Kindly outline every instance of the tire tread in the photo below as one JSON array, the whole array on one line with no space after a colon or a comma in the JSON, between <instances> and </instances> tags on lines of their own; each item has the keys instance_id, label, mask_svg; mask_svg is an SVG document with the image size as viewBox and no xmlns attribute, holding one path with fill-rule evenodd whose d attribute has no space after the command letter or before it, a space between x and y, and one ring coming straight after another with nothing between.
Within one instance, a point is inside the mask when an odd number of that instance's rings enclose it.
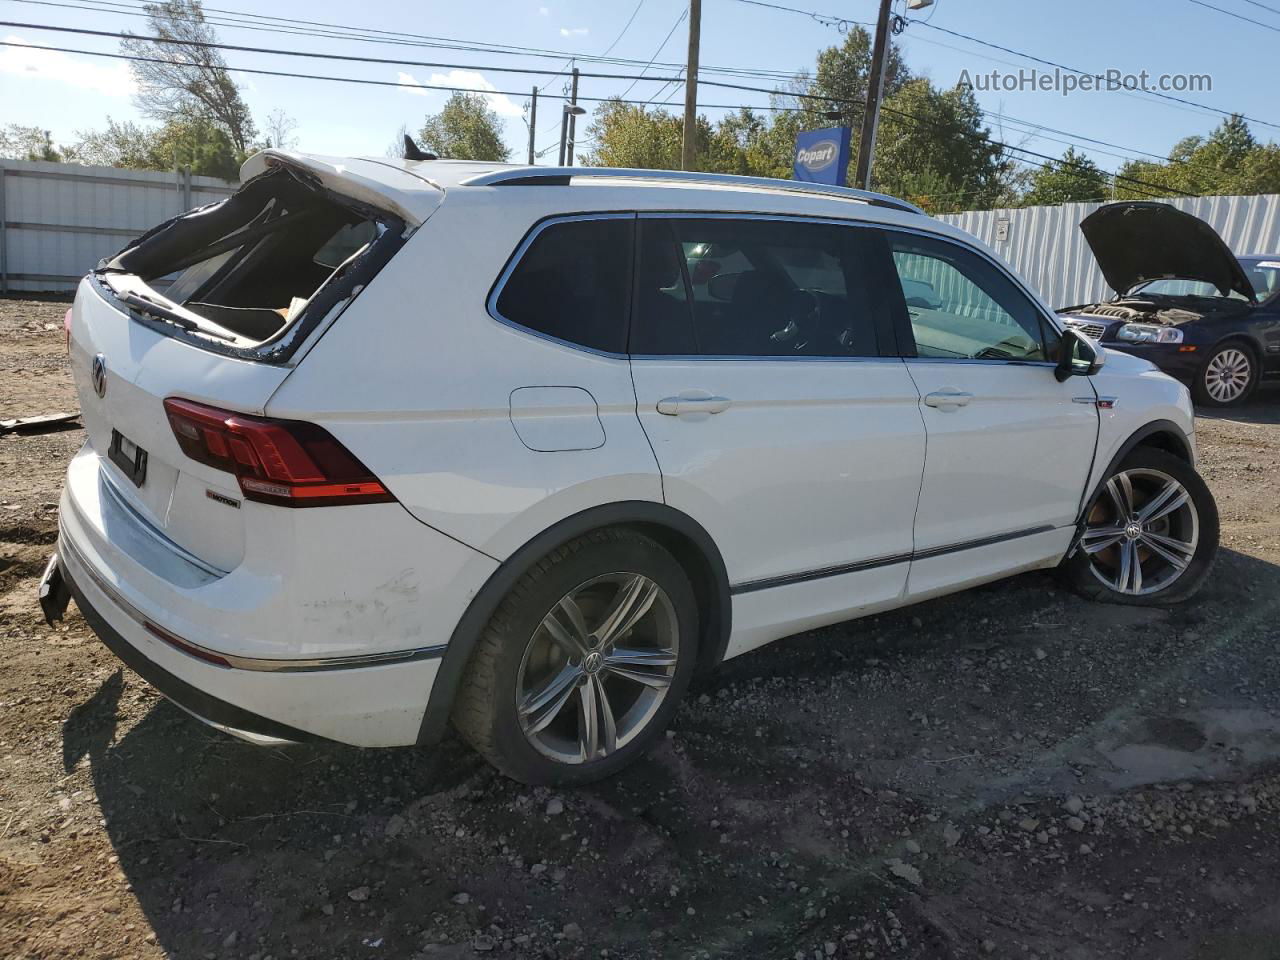
<instances>
[{"instance_id":1,"label":"tire tread","mask_svg":"<svg viewBox=\"0 0 1280 960\"><path fill-rule=\"evenodd\" d=\"M483 630L460 683L452 714L453 725L466 742L504 775L519 780L524 779L519 771L511 767L498 745L495 706L498 695L497 666L513 641L511 623L522 606L530 601L536 587L560 565L584 550L613 543L632 543L669 557L668 551L647 536L624 528L604 528L581 536L562 545L535 562L503 599Z\"/></svg>"}]
</instances>

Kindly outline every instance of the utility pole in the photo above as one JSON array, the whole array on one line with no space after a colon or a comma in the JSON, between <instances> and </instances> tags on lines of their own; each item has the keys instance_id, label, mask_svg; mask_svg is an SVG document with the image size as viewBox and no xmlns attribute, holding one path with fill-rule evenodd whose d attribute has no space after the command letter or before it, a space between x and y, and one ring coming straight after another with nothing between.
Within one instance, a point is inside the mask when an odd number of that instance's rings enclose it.
<instances>
[{"instance_id":1,"label":"utility pole","mask_svg":"<svg viewBox=\"0 0 1280 960\"><path fill-rule=\"evenodd\" d=\"M681 163L682 170L691 170L695 167L697 90L699 62L701 0L690 0L689 17L688 49L686 71L686 86Z\"/></svg>"},{"instance_id":2,"label":"utility pole","mask_svg":"<svg viewBox=\"0 0 1280 960\"><path fill-rule=\"evenodd\" d=\"M577 108L577 103L579 79L579 69L574 67L571 74L570 110L568 114L568 125L567 166L573 166L576 130L576 118L582 111Z\"/></svg>"},{"instance_id":3,"label":"utility pole","mask_svg":"<svg viewBox=\"0 0 1280 960\"><path fill-rule=\"evenodd\" d=\"M535 135L536 129L538 88L535 84L532 89L532 94L529 121L528 154L528 165L534 165L536 160L535 153Z\"/></svg>"},{"instance_id":4,"label":"utility pole","mask_svg":"<svg viewBox=\"0 0 1280 960\"><path fill-rule=\"evenodd\" d=\"M889 29L892 16L892 0L881 0L874 42L872 65L868 79L868 89L858 149L855 179L855 186L871 190L871 171L882 95L889 51Z\"/></svg>"}]
</instances>

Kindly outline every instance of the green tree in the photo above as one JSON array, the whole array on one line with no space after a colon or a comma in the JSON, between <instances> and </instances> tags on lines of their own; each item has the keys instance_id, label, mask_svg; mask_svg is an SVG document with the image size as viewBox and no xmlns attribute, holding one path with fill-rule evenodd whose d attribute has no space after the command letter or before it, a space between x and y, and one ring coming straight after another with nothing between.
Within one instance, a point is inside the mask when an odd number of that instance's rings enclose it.
<instances>
[{"instance_id":1,"label":"green tree","mask_svg":"<svg viewBox=\"0 0 1280 960\"><path fill-rule=\"evenodd\" d=\"M81 163L138 169L171 170L177 167L190 167L195 175L219 177L231 181L237 180L241 157L225 131L211 121L199 119L175 119L156 128L146 128L128 121L120 123L108 117L106 127L100 130L79 132L77 142L67 150L69 158Z\"/></svg>"},{"instance_id":2,"label":"green tree","mask_svg":"<svg viewBox=\"0 0 1280 960\"><path fill-rule=\"evenodd\" d=\"M929 210L952 209L967 200L978 206L1009 196L1014 168L1001 147L989 141L973 91L957 88L940 92L926 78L910 76L896 47L891 47L873 176L878 189L914 198ZM858 130L863 114L871 61L871 39L864 29L854 27L840 44L818 52L814 74L802 74L772 96L769 113L743 107L713 123L701 116L697 119L695 153L697 170L788 178L792 176L795 139L799 131L843 124ZM596 146L583 160L590 165L679 168L683 134L681 118L664 109L649 109L612 100L598 106L588 132Z\"/></svg>"},{"instance_id":3,"label":"green tree","mask_svg":"<svg viewBox=\"0 0 1280 960\"><path fill-rule=\"evenodd\" d=\"M49 131L35 126L25 126L11 122L0 129L0 158L27 160L59 161L64 158L54 145Z\"/></svg>"},{"instance_id":4,"label":"green tree","mask_svg":"<svg viewBox=\"0 0 1280 960\"><path fill-rule=\"evenodd\" d=\"M222 129L228 136L236 155L244 156L257 133L250 112L219 51L204 44L217 42L217 32L206 22L200 0L162 0L143 6L152 37L129 37L120 44L124 54L148 59L132 62L131 68L138 86L136 104L144 116L166 123L206 119Z\"/></svg>"},{"instance_id":5,"label":"green tree","mask_svg":"<svg viewBox=\"0 0 1280 960\"><path fill-rule=\"evenodd\" d=\"M683 136L683 120L666 110L624 103L616 98L599 103L587 131L588 137L596 146L582 157L582 163L589 166L634 167L649 169L679 169ZM706 158L706 136L700 138L704 149L699 152L700 158ZM704 134L709 129L704 117L699 130Z\"/></svg>"},{"instance_id":6,"label":"green tree","mask_svg":"<svg viewBox=\"0 0 1280 960\"><path fill-rule=\"evenodd\" d=\"M932 212L988 206L1001 194L1006 164L1002 147L992 141L982 121L982 112L971 90L958 86L944 92L937 89L924 77L908 79L883 103L872 172L874 186L878 190L906 198Z\"/></svg>"},{"instance_id":7,"label":"green tree","mask_svg":"<svg viewBox=\"0 0 1280 960\"><path fill-rule=\"evenodd\" d=\"M1118 195L1127 198L1146 198L1166 192L1199 195L1248 195L1280 192L1280 147L1273 143L1259 144L1242 116L1234 115L1225 120L1206 137L1192 136L1180 140L1171 151L1167 162L1135 161L1126 164L1119 170Z\"/></svg>"},{"instance_id":8,"label":"green tree","mask_svg":"<svg viewBox=\"0 0 1280 960\"><path fill-rule=\"evenodd\" d=\"M491 161L507 161L511 151L503 144L500 119L481 94L454 92L438 114L429 115L419 133L417 142L423 148L445 158Z\"/></svg>"},{"instance_id":9,"label":"green tree","mask_svg":"<svg viewBox=\"0 0 1280 960\"><path fill-rule=\"evenodd\" d=\"M1052 205L1075 202L1096 201L1106 199L1110 193L1109 175L1092 161L1072 148L1068 148L1059 161L1047 165L1032 175L1030 188L1023 198L1024 205Z\"/></svg>"}]
</instances>

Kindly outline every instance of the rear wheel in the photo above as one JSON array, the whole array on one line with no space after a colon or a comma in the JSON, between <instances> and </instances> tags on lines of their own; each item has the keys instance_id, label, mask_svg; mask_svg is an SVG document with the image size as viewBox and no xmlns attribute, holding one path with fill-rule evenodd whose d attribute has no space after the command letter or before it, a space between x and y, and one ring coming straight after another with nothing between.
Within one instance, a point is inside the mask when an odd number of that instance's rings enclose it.
<instances>
[{"instance_id":1,"label":"rear wheel","mask_svg":"<svg viewBox=\"0 0 1280 960\"><path fill-rule=\"evenodd\" d=\"M1207 406L1223 407L1236 405L1247 399L1255 387L1258 377L1258 365L1252 350L1244 342L1230 341L1214 349L1195 380L1195 398L1197 402Z\"/></svg>"},{"instance_id":2,"label":"rear wheel","mask_svg":"<svg viewBox=\"0 0 1280 960\"><path fill-rule=\"evenodd\" d=\"M1103 484L1086 511L1085 526L1074 551L1064 562L1065 570L1078 591L1093 599L1137 605L1172 603L1187 599L1199 589L1210 569L1217 550L1219 529L1216 502L1202 479L1188 463L1164 451L1140 447L1125 458Z\"/></svg>"},{"instance_id":3,"label":"rear wheel","mask_svg":"<svg viewBox=\"0 0 1280 960\"><path fill-rule=\"evenodd\" d=\"M498 608L478 644L454 707L453 722L464 738L502 772L525 783L582 783L610 775L638 756L665 728L688 684L696 658L698 613L692 587L681 565L655 541L628 530L606 530L584 536L552 552L523 576Z\"/></svg>"}]
</instances>

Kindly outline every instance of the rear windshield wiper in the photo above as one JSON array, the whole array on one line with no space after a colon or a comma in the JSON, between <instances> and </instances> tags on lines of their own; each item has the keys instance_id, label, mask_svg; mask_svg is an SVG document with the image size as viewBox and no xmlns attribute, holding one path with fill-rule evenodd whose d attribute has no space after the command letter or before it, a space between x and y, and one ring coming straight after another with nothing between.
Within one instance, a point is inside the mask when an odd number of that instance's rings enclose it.
<instances>
[{"instance_id":1,"label":"rear windshield wiper","mask_svg":"<svg viewBox=\"0 0 1280 960\"><path fill-rule=\"evenodd\" d=\"M234 343L237 337L206 329L183 315L161 304L133 292L126 292L119 298L128 305L166 321L186 331L196 333Z\"/></svg>"}]
</instances>

